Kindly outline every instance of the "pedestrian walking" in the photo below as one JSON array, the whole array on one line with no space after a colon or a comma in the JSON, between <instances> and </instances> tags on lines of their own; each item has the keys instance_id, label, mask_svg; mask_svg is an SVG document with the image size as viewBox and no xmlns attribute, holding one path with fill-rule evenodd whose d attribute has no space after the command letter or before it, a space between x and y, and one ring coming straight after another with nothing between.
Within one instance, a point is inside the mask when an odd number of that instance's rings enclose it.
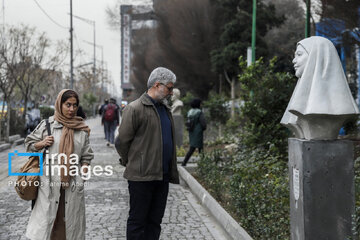
<instances>
[{"instance_id":1,"label":"pedestrian walking","mask_svg":"<svg viewBox=\"0 0 360 240\"><path fill-rule=\"evenodd\" d=\"M114 144L114 139L116 127L119 125L119 107L116 103L116 101L114 98L110 98L110 100L108 104L104 107L103 112L103 117L102 115L105 132L105 136L107 141L107 146L110 146L110 144Z\"/></svg>"},{"instance_id":2,"label":"pedestrian walking","mask_svg":"<svg viewBox=\"0 0 360 240\"><path fill-rule=\"evenodd\" d=\"M102 116L104 108L109 102L108 98L107 100L106 98L104 101L104 104L101 105L99 109L99 115Z\"/></svg>"},{"instance_id":3,"label":"pedestrian walking","mask_svg":"<svg viewBox=\"0 0 360 240\"><path fill-rule=\"evenodd\" d=\"M26 233L26 237L30 239L59 240L76 240L85 239L85 213L84 182L80 174L74 176L70 176L69 169L77 169L78 173L82 172L87 175L87 167L81 171L81 167L89 165L94 156L89 144L89 138L90 130L81 117L76 116L77 111L79 104L79 98L77 93L72 90L64 89L58 94L55 105L55 114L49 118L50 128L52 136L48 136L46 128L46 123L44 119L25 140L25 144L27 152L42 152L48 146L48 155L52 166L58 165L61 169L61 171L51 173L51 171L44 171L44 175L40 176L40 183L37 198L28 223ZM77 164L69 160L70 154L76 154L79 160ZM67 157L55 158L53 163L50 157L62 153Z\"/></svg>"},{"instance_id":4,"label":"pedestrian walking","mask_svg":"<svg viewBox=\"0 0 360 240\"><path fill-rule=\"evenodd\" d=\"M148 79L147 85L148 90L139 98L125 107L123 111L122 120L115 146L121 157L121 164L126 166L124 176L128 181L128 188L130 196L130 205L129 216L127 222L127 240L144 239L149 239L154 240L159 239L161 228L161 224L166 205L169 188L169 182L179 184L179 179L176 158L176 151L174 133L174 124L170 110L166 103L168 98L171 97L176 77L174 73L165 68L160 67L153 70Z\"/></svg>"},{"instance_id":5,"label":"pedestrian walking","mask_svg":"<svg viewBox=\"0 0 360 240\"><path fill-rule=\"evenodd\" d=\"M204 115L201 109L201 100L199 99L193 99L191 103L191 108L188 112L187 115L187 128L189 132L190 148L185 157L182 163L182 166L186 166L187 163L193 153L196 149L197 148L200 154L202 152L203 148L203 133L206 129L206 123Z\"/></svg>"},{"instance_id":6,"label":"pedestrian walking","mask_svg":"<svg viewBox=\"0 0 360 240\"><path fill-rule=\"evenodd\" d=\"M104 102L99 109L99 114L101 117L101 124L103 125L104 129L105 140L106 139L108 139L107 135L105 134L107 134L103 120L104 107L109 103L109 100L107 99L105 99Z\"/></svg>"}]
</instances>

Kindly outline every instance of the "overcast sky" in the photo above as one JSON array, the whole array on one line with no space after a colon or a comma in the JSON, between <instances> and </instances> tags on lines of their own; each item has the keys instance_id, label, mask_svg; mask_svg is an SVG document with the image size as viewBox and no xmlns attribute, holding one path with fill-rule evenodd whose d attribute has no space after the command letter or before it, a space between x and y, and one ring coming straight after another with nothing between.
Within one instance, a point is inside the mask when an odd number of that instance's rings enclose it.
<instances>
[{"instance_id":1,"label":"overcast sky","mask_svg":"<svg viewBox=\"0 0 360 240\"><path fill-rule=\"evenodd\" d=\"M48 37L53 41L60 40L68 41L70 37L69 30L70 22L70 18L68 14L70 11L70 0L35 0L7 0L1 0L0 6L1 10L1 16L0 21L3 22L2 2L5 4L5 23L8 25L19 25L23 23L36 28L40 31L46 32ZM115 31L110 29L106 22L106 15L105 10L107 6L115 6L118 0L73 0L73 14L85 18L96 21L96 45L103 45L104 53L104 61L107 62L108 68L118 90L120 87L120 31ZM74 32L76 36L74 40L74 51L80 48L85 51L85 54L77 58L75 65L91 62L93 58L93 47L89 44L85 43L84 40L93 42L93 26L75 18L73 20ZM148 4L152 2L148 0L119 0L124 4ZM53 23L41 10L36 3L37 2L44 10L57 24ZM98 47L96 50L97 59L101 61L101 51ZM67 63L71 62L68 59Z\"/></svg>"}]
</instances>

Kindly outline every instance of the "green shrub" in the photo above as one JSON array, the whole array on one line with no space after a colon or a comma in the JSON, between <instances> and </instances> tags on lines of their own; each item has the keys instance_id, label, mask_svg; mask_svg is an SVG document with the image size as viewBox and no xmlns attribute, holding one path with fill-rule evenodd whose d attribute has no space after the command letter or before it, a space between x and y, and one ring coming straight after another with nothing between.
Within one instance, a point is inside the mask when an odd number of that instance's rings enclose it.
<instances>
[{"instance_id":1,"label":"green shrub","mask_svg":"<svg viewBox=\"0 0 360 240\"><path fill-rule=\"evenodd\" d=\"M191 101L195 98L194 95L193 95L189 92L187 92L185 96L181 98L181 102L182 101L184 105L182 109L182 114L184 117L185 120L187 116L187 112L191 109L190 103L191 105Z\"/></svg>"},{"instance_id":2,"label":"green shrub","mask_svg":"<svg viewBox=\"0 0 360 240\"><path fill-rule=\"evenodd\" d=\"M235 143L238 148L236 152L229 152L223 149L218 149L204 155L198 163L197 175L216 199L222 203L254 239L289 239L290 234L289 205L289 186L287 160L287 140L289 133L286 128L280 125L280 121L286 108L296 82L295 78L287 73L280 73L275 71L275 58L265 65L261 58L249 67L246 66L246 62L240 57L240 70L239 80L241 89L240 94L243 103L240 109L240 114L235 119L227 120L225 132L225 136L221 142L215 142L219 146L224 146L224 144ZM214 108L214 115L219 115L216 108ZM208 106L213 105L213 99Z\"/></svg>"},{"instance_id":3,"label":"green shrub","mask_svg":"<svg viewBox=\"0 0 360 240\"><path fill-rule=\"evenodd\" d=\"M81 99L80 102L81 107L82 105L83 110L85 113L87 117L92 116L93 116L94 112L93 111L93 106L97 101L97 97L92 93L86 93L84 94L83 94Z\"/></svg>"},{"instance_id":4,"label":"green shrub","mask_svg":"<svg viewBox=\"0 0 360 240\"><path fill-rule=\"evenodd\" d=\"M200 159L197 163L198 168L197 169L197 174L200 179L205 183L210 194L219 201L225 201L224 196L225 198L224 192L227 188L226 180L229 172L228 172L230 164L226 164L225 158L223 155L222 157L223 151L219 149L215 149L217 150L212 151L208 154L201 155ZM229 160L229 158L226 159Z\"/></svg>"},{"instance_id":5,"label":"green shrub","mask_svg":"<svg viewBox=\"0 0 360 240\"><path fill-rule=\"evenodd\" d=\"M176 151L177 157L184 157L186 153L186 151L182 145L180 148L177 146L176 147Z\"/></svg>"},{"instance_id":6,"label":"green shrub","mask_svg":"<svg viewBox=\"0 0 360 240\"><path fill-rule=\"evenodd\" d=\"M240 223L254 239L288 239L290 234L289 231L289 191L288 170L286 162L270 153L259 149L249 151L239 151L235 156L235 163L232 170L233 174L230 181L230 192L237 216L239 217Z\"/></svg>"},{"instance_id":7,"label":"green shrub","mask_svg":"<svg viewBox=\"0 0 360 240\"><path fill-rule=\"evenodd\" d=\"M287 140L289 133L286 128L280 125L280 121L283 115L295 86L296 80L293 76L288 73L275 72L276 58L273 58L268 64L264 64L262 58L247 68L246 62L240 57L240 66L242 74L239 77L241 89L241 97L244 103L241 109L241 118L243 122L242 133L242 141L249 149L261 147L265 149L272 149L274 154L287 155Z\"/></svg>"},{"instance_id":8,"label":"green shrub","mask_svg":"<svg viewBox=\"0 0 360 240\"><path fill-rule=\"evenodd\" d=\"M254 239L288 239L290 235L289 230L289 186L287 165L285 161L262 150L237 150L234 154L223 149L217 149L203 155L198 162L198 166L196 174L200 180L205 186L215 199L221 203L224 207Z\"/></svg>"},{"instance_id":9,"label":"green shrub","mask_svg":"<svg viewBox=\"0 0 360 240\"><path fill-rule=\"evenodd\" d=\"M49 117L54 115L54 109L50 107L46 106L41 106L43 107L39 107L42 120L43 119L48 119Z\"/></svg>"},{"instance_id":10,"label":"green shrub","mask_svg":"<svg viewBox=\"0 0 360 240\"><path fill-rule=\"evenodd\" d=\"M222 94L218 94L214 92L210 92L209 96L207 100L203 102L203 107L206 108L207 112L207 120L222 124L225 124L226 122L229 118L230 117L229 110L226 105L228 98Z\"/></svg>"}]
</instances>

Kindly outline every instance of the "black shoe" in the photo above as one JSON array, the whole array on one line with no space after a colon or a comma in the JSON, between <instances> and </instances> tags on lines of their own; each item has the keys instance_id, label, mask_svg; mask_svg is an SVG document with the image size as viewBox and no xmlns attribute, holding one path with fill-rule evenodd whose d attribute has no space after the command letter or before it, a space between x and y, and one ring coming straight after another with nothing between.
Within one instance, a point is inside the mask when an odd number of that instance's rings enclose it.
<instances>
[{"instance_id":1,"label":"black shoe","mask_svg":"<svg viewBox=\"0 0 360 240\"><path fill-rule=\"evenodd\" d=\"M186 167L186 162L185 164L184 162L180 165L184 167L185 165Z\"/></svg>"}]
</instances>

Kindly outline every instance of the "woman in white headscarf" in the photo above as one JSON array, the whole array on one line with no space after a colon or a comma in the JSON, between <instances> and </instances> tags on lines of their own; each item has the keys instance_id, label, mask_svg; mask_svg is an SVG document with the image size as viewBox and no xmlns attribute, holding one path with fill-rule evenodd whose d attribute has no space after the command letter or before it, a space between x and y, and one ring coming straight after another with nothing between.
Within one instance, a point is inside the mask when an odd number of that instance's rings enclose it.
<instances>
[{"instance_id":1,"label":"woman in white headscarf","mask_svg":"<svg viewBox=\"0 0 360 240\"><path fill-rule=\"evenodd\" d=\"M336 139L338 134L339 130L345 121L359 114L358 108L352 96L336 49L332 43L327 39L322 37L311 37L302 40L298 43L293 62L296 71L296 75L299 79L289 103L281 121L281 123L292 130L297 138L314 139Z\"/></svg>"}]
</instances>

